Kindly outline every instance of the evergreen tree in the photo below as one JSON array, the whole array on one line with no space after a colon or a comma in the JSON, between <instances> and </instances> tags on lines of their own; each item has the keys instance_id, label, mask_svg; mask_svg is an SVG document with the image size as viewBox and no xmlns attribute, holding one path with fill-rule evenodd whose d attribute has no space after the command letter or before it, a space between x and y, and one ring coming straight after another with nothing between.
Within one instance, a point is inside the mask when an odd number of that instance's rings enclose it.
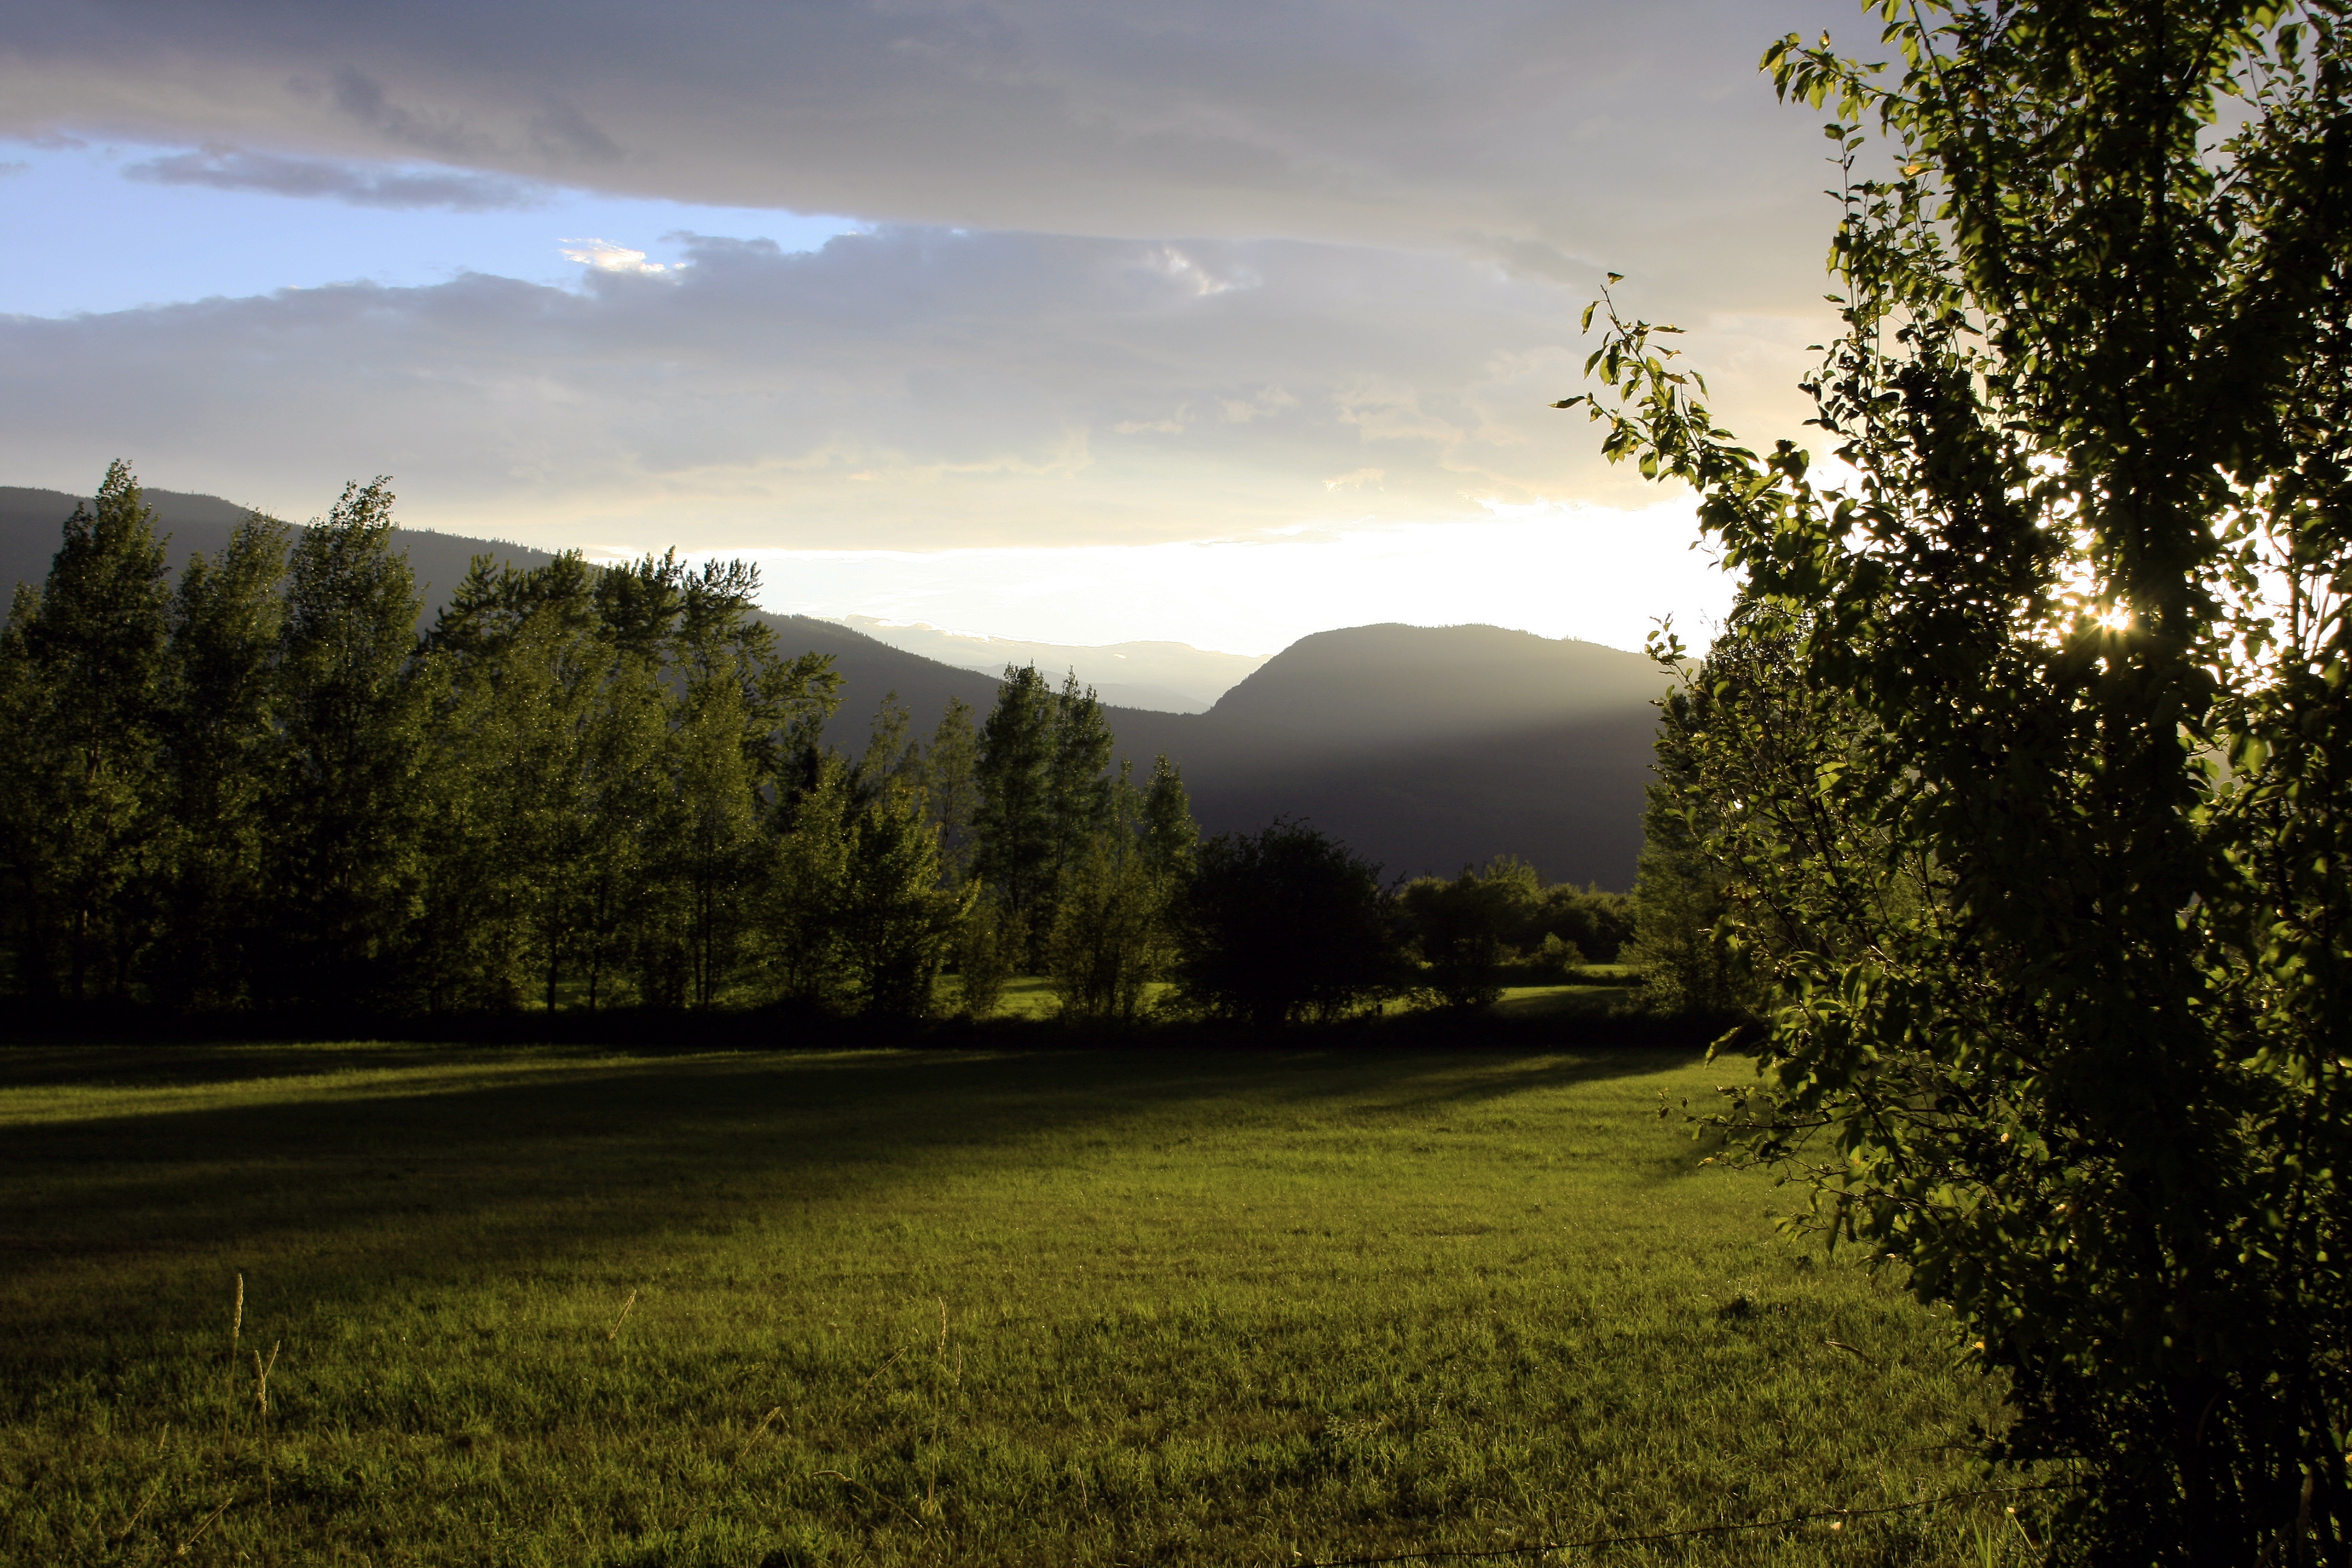
<instances>
[{"instance_id":1,"label":"evergreen tree","mask_svg":"<svg viewBox=\"0 0 2352 1568\"><path fill-rule=\"evenodd\" d=\"M1094 838L1113 827L1118 814L1115 786L1110 772L1115 742L1092 687L1082 688L1072 670L1054 699L1047 780L1052 811L1052 887L1087 853Z\"/></svg>"},{"instance_id":2,"label":"evergreen tree","mask_svg":"<svg viewBox=\"0 0 2352 1568\"><path fill-rule=\"evenodd\" d=\"M1189 809L1189 795L1181 778L1181 770L1163 753L1155 757L1151 779L1143 794L1137 829L1145 862L1163 898L1171 900L1193 873L1197 862L1200 830Z\"/></svg>"},{"instance_id":3,"label":"evergreen tree","mask_svg":"<svg viewBox=\"0 0 2352 1568\"><path fill-rule=\"evenodd\" d=\"M167 809L158 733L169 600L163 547L153 535L153 516L126 463L110 464L91 507L76 506L42 593L18 589L0 649L0 712L11 741L0 761L0 858L14 893L17 983L37 995L123 996L160 903Z\"/></svg>"},{"instance_id":4,"label":"evergreen tree","mask_svg":"<svg viewBox=\"0 0 2352 1568\"><path fill-rule=\"evenodd\" d=\"M1009 915L1033 927L1049 904L1060 844L1056 792L1055 696L1034 667L1006 667L995 706L982 727L974 773L979 797L973 816L972 874L992 887Z\"/></svg>"},{"instance_id":5,"label":"evergreen tree","mask_svg":"<svg viewBox=\"0 0 2352 1568\"><path fill-rule=\"evenodd\" d=\"M852 1005L859 1011L906 1018L930 1013L937 977L969 902L968 891L944 887L937 831L925 817L918 795L908 787L886 788L858 811L850 826L838 912L840 952L848 977Z\"/></svg>"},{"instance_id":6,"label":"evergreen tree","mask_svg":"<svg viewBox=\"0 0 2352 1568\"><path fill-rule=\"evenodd\" d=\"M794 800L787 827L775 843L775 866L766 883L761 937L770 993L782 999L813 1005L841 1005L850 987L844 951L843 908L847 896L852 820L855 811L847 765L836 753L820 755L814 781Z\"/></svg>"},{"instance_id":7,"label":"evergreen tree","mask_svg":"<svg viewBox=\"0 0 2352 1568\"><path fill-rule=\"evenodd\" d=\"M940 835L945 876L950 884L961 886L968 878L974 848L974 820L980 796L976 773L978 743L969 704L950 696L926 754L924 781L927 810Z\"/></svg>"}]
</instances>

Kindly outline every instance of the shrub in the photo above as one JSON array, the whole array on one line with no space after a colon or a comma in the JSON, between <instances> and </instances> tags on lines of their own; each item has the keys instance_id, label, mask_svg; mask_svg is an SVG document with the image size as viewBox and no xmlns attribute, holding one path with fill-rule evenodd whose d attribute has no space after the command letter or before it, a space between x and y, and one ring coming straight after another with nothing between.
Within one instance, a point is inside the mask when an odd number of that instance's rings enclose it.
<instances>
[{"instance_id":1,"label":"shrub","mask_svg":"<svg viewBox=\"0 0 2352 1568\"><path fill-rule=\"evenodd\" d=\"M1350 853L1343 844L1303 824L1280 819L1255 835L1218 834L1202 845L1194 873L1179 901L1177 914L1178 972L1184 996L1193 1008L1213 1016L1269 1026L1343 1016L1399 990L1408 976L1392 910L1379 880L1379 868Z\"/></svg>"}]
</instances>

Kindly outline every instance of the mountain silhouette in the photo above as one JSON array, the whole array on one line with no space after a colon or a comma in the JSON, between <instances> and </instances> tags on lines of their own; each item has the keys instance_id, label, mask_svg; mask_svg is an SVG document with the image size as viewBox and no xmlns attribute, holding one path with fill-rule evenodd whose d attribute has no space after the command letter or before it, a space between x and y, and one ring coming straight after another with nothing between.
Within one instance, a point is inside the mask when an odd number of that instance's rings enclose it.
<instances>
[{"instance_id":1,"label":"mountain silhouette","mask_svg":"<svg viewBox=\"0 0 2352 1568\"><path fill-rule=\"evenodd\" d=\"M1207 827L1255 827L1281 814L1303 817L1400 875L1449 874L1503 852L1517 853L1554 879L1628 887L1640 845L1640 814L1655 727L1654 704L1669 679L1646 655L1486 626L1432 627L1382 625L1318 633L1294 644L1201 714L1121 713L1112 721L1123 753L1142 758L1164 751L1182 766L1197 816Z\"/></svg>"},{"instance_id":2,"label":"mountain silhouette","mask_svg":"<svg viewBox=\"0 0 2352 1568\"><path fill-rule=\"evenodd\" d=\"M1204 830L1255 830L1282 815L1311 822L1397 875L1447 874L1507 851L1526 858L1551 879L1629 887L1641 841L1640 815L1664 675L1645 655L1486 626L1432 627L1379 625L1313 634L1276 656L1201 713L1106 707L1119 754L1144 771L1160 752L1180 764ZM995 700L995 678L898 649L831 620L762 613L783 651L830 653L844 687L828 740L855 752L885 694L895 691L925 732L954 696L984 715ZM0 585L43 581L75 497L57 491L0 486ZM404 529L397 535L422 587L427 626L480 552L523 568L546 563L552 553L509 542ZM149 489L174 572L192 552L216 552L245 510L215 497Z\"/></svg>"}]
</instances>

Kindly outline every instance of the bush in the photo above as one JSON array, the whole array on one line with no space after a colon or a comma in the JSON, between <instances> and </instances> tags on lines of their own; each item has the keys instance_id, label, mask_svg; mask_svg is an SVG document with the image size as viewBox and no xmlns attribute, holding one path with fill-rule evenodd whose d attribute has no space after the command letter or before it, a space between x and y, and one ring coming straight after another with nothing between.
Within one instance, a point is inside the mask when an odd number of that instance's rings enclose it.
<instances>
[{"instance_id":1,"label":"bush","mask_svg":"<svg viewBox=\"0 0 2352 1568\"><path fill-rule=\"evenodd\" d=\"M1402 988L1408 973L1391 905L1379 881L1379 868L1355 856L1341 843L1305 825L1281 819L1255 835L1218 834L1201 846L1196 870L1177 904L1178 971L1184 998L1207 1016L1266 1026L1342 1017Z\"/></svg>"},{"instance_id":2,"label":"bush","mask_svg":"<svg viewBox=\"0 0 2352 1568\"><path fill-rule=\"evenodd\" d=\"M1499 966L1516 955L1513 940L1525 927L1540 899L1535 869L1511 857L1497 857L1483 872L1466 868L1454 880L1424 877L1407 885L1399 897L1425 967L1423 984L1445 1005L1465 1009L1484 1008L1500 998L1505 984Z\"/></svg>"}]
</instances>

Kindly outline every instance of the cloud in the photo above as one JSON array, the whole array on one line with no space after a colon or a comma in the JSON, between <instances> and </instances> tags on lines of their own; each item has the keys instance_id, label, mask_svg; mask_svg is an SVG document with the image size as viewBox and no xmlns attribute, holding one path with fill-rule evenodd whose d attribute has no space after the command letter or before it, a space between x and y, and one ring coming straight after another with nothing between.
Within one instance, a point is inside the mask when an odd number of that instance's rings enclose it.
<instances>
[{"instance_id":1,"label":"cloud","mask_svg":"<svg viewBox=\"0 0 2352 1568\"><path fill-rule=\"evenodd\" d=\"M1638 7L1594 0L1307 0L1275 7L1247 0L714 0L685 9L612 0L482 5L476 0L317 0L290 26L280 0L214 0L130 8L107 0L54 0L15 20L0 64L0 133L82 133L183 144L260 145L325 160L432 158L482 173L695 202L852 214L877 221L1147 239L1279 237L1449 251L1544 279L1575 281L1605 266L1716 309L1776 309L1819 292L1819 116L1777 104L1754 66L1762 45L1790 28L1866 32L1849 0L1667 0ZM1203 288L1240 286L1234 275L1201 273Z\"/></svg>"},{"instance_id":2,"label":"cloud","mask_svg":"<svg viewBox=\"0 0 2352 1568\"><path fill-rule=\"evenodd\" d=\"M626 247L601 238L567 238L561 241L562 253L566 259L607 272L645 275L663 274L670 269L666 264L648 262L646 251Z\"/></svg>"},{"instance_id":3,"label":"cloud","mask_svg":"<svg viewBox=\"0 0 2352 1568\"><path fill-rule=\"evenodd\" d=\"M151 184L261 192L296 197L326 198L361 206L405 209L437 208L466 212L528 209L548 204L551 193L543 184L451 169L431 170L367 167L330 160L291 157L226 148L209 148L156 157L130 164L121 171L126 178Z\"/></svg>"},{"instance_id":4,"label":"cloud","mask_svg":"<svg viewBox=\"0 0 2352 1568\"><path fill-rule=\"evenodd\" d=\"M0 474L79 489L125 451L160 485L216 490L307 515L349 477L392 470L416 521L552 542L893 548L1094 544L1444 522L1569 499L1638 507L1654 493L1597 458L1591 427L1546 405L1582 385L1577 317L1604 268L1632 275L1620 298L1647 318L1679 321L1718 417L1752 441L1804 434L1792 385L1823 329L1820 115L1780 105L1754 67L1765 41L1792 27L1867 36L1849 0L1460 0L1442 7L1407 0L712 0L666 9L634 0L315 0L289 13L280 0L52 0L13 19L0 59L0 136L76 136L215 149L150 161L141 177L447 209L558 187L857 217L874 227L805 256L725 237L687 237L685 263L659 270L615 219L569 218L572 287L466 275L431 288L333 287L47 321L0 319Z\"/></svg>"},{"instance_id":5,"label":"cloud","mask_svg":"<svg viewBox=\"0 0 2352 1568\"><path fill-rule=\"evenodd\" d=\"M1645 505L1656 493L1599 461L1589 428L1547 405L1578 384L1577 295L1454 258L1286 241L1185 240L1181 247L1210 276L1255 278L1254 287L1205 293L1164 265L1162 243L901 226L836 237L818 252L789 253L768 242L682 236L686 264L651 277L632 246L574 241L590 268L576 289L471 275L425 289L341 286L58 320L0 317L0 468L16 481L84 487L112 455L134 453L151 483L222 493L308 516L352 476L394 473L413 521L553 542L895 548L1171 541L1282 528L1465 519L1569 496ZM1804 330L1767 317L1727 335L1693 321L1695 353L1756 370L1716 382L1717 411L1761 435L1795 432L1786 343Z\"/></svg>"},{"instance_id":6,"label":"cloud","mask_svg":"<svg viewBox=\"0 0 2352 1568\"><path fill-rule=\"evenodd\" d=\"M19 160L15 161L0 161L0 177L4 177L26 173L30 167L29 163Z\"/></svg>"}]
</instances>

